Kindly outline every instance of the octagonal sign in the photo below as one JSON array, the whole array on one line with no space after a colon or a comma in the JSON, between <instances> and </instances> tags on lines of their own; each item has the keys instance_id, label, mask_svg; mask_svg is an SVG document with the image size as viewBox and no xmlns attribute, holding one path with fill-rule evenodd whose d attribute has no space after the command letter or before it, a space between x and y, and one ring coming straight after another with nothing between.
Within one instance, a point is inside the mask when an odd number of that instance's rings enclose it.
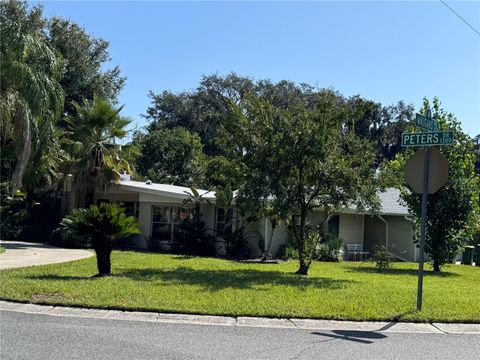
<instances>
[{"instance_id":1,"label":"octagonal sign","mask_svg":"<svg viewBox=\"0 0 480 360\"><path fill-rule=\"evenodd\" d=\"M429 173L428 193L431 194L435 193L448 182L449 163L447 158L441 154L441 153L437 148L430 148ZM415 193L422 193L423 188L424 160L425 152L423 148L416 151L414 155L408 159L406 165L405 178L408 184Z\"/></svg>"}]
</instances>

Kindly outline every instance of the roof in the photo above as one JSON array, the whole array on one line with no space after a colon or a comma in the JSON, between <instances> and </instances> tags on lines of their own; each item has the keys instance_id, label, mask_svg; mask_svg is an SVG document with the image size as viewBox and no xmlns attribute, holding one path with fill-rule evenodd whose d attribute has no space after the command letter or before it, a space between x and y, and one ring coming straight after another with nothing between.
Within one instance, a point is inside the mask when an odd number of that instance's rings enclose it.
<instances>
[{"instance_id":1,"label":"roof","mask_svg":"<svg viewBox=\"0 0 480 360\"><path fill-rule=\"evenodd\" d=\"M378 214L379 215L407 216L411 215L409 212L407 207L402 200L400 196L400 191L395 188L389 188L384 191L379 192L378 194L380 201L380 208ZM362 214L366 215L371 213L368 210L364 211L358 211L355 205L352 204L340 212L342 213L355 214Z\"/></svg>"},{"instance_id":2,"label":"roof","mask_svg":"<svg viewBox=\"0 0 480 360\"><path fill-rule=\"evenodd\" d=\"M136 191L156 195L164 196L179 199L184 199L189 198L187 194L191 194L191 189L187 187L177 186L176 185L151 183L135 181L120 181L119 183L120 189L131 191ZM379 194L381 204L380 215L390 215L405 216L410 215L407 208L400 198L400 190L393 188L389 188ZM196 189L203 198L210 200L215 200L215 191L211 191L200 189ZM354 212L354 209L347 209L343 212Z\"/></svg>"},{"instance_id":3,"label":"roof","mask_svg":"<svg viewBox=\"0 0 480 360\"><path fill-rule=\"evenodd\" d=\"M151 182L127 181L120 181L118 184L121 189L129 191L135 191L157 195L171 197L179 199L184 199L188 198L188 194L192 194L191 189L187 187L185 187L167 184L159 184ZM200 195L204 198L210 200L215 200L215 192L201 189L196 189Z\"/></svg>"},{"instance_id":4,"label":"roof","mask_svg":"<svg viewBox=\"0 0 480 360\"><path fill-rule=\"evenodd\" d=\"M410 215L407 206L403 202L400 197L400 191L395 188L387 188L384 192L380 192L379 195L381 203L381 208L379 212L382 215L406 215L404 216Z\"/></svg>"}]
</instances>

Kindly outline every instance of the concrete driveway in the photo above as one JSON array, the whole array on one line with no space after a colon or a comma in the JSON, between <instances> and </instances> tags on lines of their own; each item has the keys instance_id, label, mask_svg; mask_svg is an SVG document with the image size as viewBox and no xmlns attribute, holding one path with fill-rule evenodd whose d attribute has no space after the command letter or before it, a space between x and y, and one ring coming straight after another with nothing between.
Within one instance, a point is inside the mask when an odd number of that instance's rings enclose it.
<instances>
[{"instance_id":1,"label":"concrete driveway","mask_svg":"<svg viewBox=\"0 0 480 360\"><path fill-rule=\"evenodd\" d=\"M87 258L93 256L93 252L80 249L68 249L55 247L40 243L33 243L17 241L9 241L1 240L0 245L6 249L6 252L0 254L0 269L6 269L48 264L59 263Z\"/></svg>"}]
</instances>

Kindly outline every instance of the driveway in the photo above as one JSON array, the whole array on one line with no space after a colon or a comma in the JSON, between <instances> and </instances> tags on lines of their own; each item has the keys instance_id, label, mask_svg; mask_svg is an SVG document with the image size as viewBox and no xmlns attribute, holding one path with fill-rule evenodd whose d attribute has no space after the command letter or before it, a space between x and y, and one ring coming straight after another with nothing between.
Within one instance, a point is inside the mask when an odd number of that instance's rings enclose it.
<instances>
[{"instance_id":1,"label":"driveway","mask_svg":"<svg viewBox=\"0 0 480 360\"><path fill-rule=\"evenodd\" d=\"M0 245L6 249L6 252L0 254L0 269L6 269L48 264L59 263L87 258L94 255L90 251L79 249L68 249L55 247L40 243L33 243L17 241L9 241L1 240Z\"/></svg>"}]
</instances>

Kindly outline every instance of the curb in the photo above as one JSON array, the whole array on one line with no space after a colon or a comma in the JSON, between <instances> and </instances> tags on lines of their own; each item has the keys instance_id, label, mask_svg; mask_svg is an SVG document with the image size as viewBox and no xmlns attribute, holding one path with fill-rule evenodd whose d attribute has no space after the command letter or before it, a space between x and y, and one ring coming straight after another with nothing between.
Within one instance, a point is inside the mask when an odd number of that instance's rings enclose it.
<instances>
[{"instance_id":1,"label":"curb","mask_svg":"<svg viewBox=\"0 0 480 360\"><path fill-rule=\"evenodd\" d=\"M465 334L480 334L480 324L444 323L416 323L394 322L364 322L329 320L305 319L288 318L290 319L255 317L239 317L161 313L157 312L147 312L112 310L92 309L74 307L54 306L12 302L0 300L0 310L43 315L97 319L137 321L160 323L204 325L276 328L331 331L336 330L345 330L374 332L397 333Z\"/></svg>"}]
</instances>

